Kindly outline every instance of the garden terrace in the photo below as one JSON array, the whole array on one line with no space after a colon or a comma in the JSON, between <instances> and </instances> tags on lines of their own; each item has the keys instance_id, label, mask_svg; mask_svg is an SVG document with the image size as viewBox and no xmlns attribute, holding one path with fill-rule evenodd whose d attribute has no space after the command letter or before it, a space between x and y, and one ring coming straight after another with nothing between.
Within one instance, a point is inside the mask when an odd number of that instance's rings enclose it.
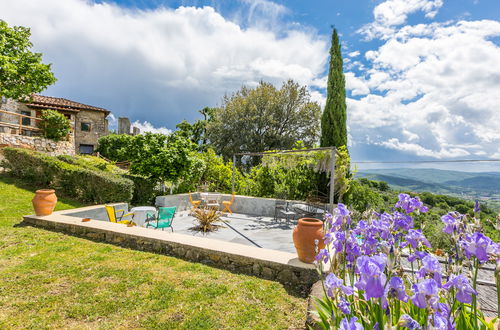
<instances>
[{"instance_id":1,"label":"garden terrace","mask_svg":"<svg viewBox=\"0 0 500 330\"><path fill-rule=\"evenodd\" d=\"M25 216L24 221L29 224L88 238L99 241L103 241L140 250L155 252L204 263L239 273L252 275L280 282L287 288L297 294L306 296L311 286L318 278L317 273L313 265L300 262L295 253L267 249L204 237L198 237L194 238L190 235L139 227L128 227L123 224L112 223L108 221L102 221L105 216L104 204L75 209L55 212L48 216ZM181 220L190 220L185 216L175 220L178 224ZM126 208L125 204L115 204L116 208ZM93 218L92 221L82 222L82 218ZM286 234L291 237L291 230L287 229ZM221 236L227 239L231 234ZM231 229L225 228L228 232L233 233Z\"/></svg>"},{"instance_id":2,"label":"garden terrace","mask_svg":"<svg viewBox=\"0 0 500 330\"><path fill-rule=\"evenodd\" d=\"M157 328L180 329L211 328L303 328L306 316L306 299L287 293L283 286L276 282L187 261L160 254L134 250L90 239L25 225L21 222L23 214L31 214L34 189L15 179L0 175L0 275L3 279L0 283L0 328ZM80 203L60 195L56 211L83 207ZM111 224L98 221L90 221L90 223Z\"/></svg>"}]
</instances>

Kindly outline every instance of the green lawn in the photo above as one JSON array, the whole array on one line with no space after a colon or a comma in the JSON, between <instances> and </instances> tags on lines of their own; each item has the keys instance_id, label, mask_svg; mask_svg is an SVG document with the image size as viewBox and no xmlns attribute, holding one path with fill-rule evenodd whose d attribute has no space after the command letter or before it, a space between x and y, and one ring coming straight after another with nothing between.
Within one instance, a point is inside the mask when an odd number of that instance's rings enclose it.
<instances>
[{"instance_id":1,"label":"green lawn","mask_svg":"<svg viewBox=\"0 0 500 330\"><path fill-rule=\"evenodd\" d=\"M294 328L303 327L307 300L289 295L279 283L236 274L199 264L192 263L166 256L131 250L22 225L22 215L32 214L31 199L33 195L33 189L17 183L14 179L0 176L0 328L171 328L195 329L218 328ZM63 209L81 206L78 202L60 198L56 209Z\"/></svg>"}]
</instances>

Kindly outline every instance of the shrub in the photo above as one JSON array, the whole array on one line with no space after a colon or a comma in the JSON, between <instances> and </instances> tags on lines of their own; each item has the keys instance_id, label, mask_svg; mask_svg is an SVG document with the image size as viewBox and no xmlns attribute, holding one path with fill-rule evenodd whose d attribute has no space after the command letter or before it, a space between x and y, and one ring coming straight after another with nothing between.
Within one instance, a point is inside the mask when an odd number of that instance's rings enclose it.
<instances>
[{"instance_id":1,"label":"shrub","mask_svg":"<svg viewBox=\"0 0 500 330\"><path fill-rule=\"evenodd\" d=\"M129 202L132 198L133 189L134 183L129 179L107 172L95 170L64 162L54 157L49 156L39 152L24 149L14 148L4 148L4 155L8 162L7 167L11 169L12 175L28 181L34 185L42 187L51 187L68 196L76 198L84 202L98 203L117 202Z\"/></svg>"},{"instance_id":2,"label":"shrub","mask_svg":"<svg viewBox=\"0 0 500 330\"><path fill-rule=\"evenodd\" d=\"M99 146L97 151L105 157L113 161L119 162L132 160L133 156L131 154L131 147L136 137L130 135L124 134L110 134L99 138Z\"/></svg>"},{"instance_id":3,"label":"shrub","mask_svg":"<svg viewBox=\"0 0 500 330\"><path fill-rule=\"evenodd\" d=\"M154 202L156 196L160 194L160 191L158 186L158 182L153 180L149 178L138 175L129 174L125 174L122 176L132 181L134 185L133 196L131 202L132 205L152 205Z\"/></svg>"},{"instance_id":4,"label":"shrub","mask_svg":"<svg viewBox=\"0 0 500 330\"><path fill-rule=\"evenodd\" d=\"M350 189L345 198L346 204L350 206L357 211L362 212L368 209L371 209L379 211L384 208L385 204L384 200L380 194L376 191L372 189L369 185L364 184L365 181L361 180L355 180L350 183Z\"/></svg>"},{"instance_id":5,"label":"shrub","mask_svg":"<svg viewBox=\"0 0 500 330\"><path fill-rule=\"evenodd\" d=\"M93 156L87 155L78 155L76 156L64 155L57 156L58 159L70 164L76 165L93 170L97 170L117 174L123 174L127 172L101 158Z\"/></svg>"},{"instance_id":6,"label":"shrub","mask_svg":"<svg viewBox=\"0 0 500 330\"><path fill-rule=\"evenodd\" d=\"M51 139L55 141L59 141L65 139L68 135L70 133L71 127L70 121L61 113L57 111L53 110L42 110L41 120L42 119L39 123L39 127L42 131L45 137Z\"/></svg>"}]
</instances>

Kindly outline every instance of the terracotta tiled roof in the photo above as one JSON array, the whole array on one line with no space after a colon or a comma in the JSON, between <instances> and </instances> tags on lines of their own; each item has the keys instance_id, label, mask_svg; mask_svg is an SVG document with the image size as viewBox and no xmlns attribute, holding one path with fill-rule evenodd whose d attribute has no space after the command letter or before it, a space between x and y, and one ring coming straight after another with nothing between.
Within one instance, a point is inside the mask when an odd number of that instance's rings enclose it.
<instances>
[{"instance_id":1,"label":"terracotta tiled roof","mask_svg":"<svg viewBox=\"0 0 500 330\"><path fill-rule=\"evenodd\" d=\"M107 110L102 108L101 108L84 104L61 98L45 96L34 94L31 101L27 103L28 106L36 108L49 109L61 110L66 111L74 111L87 110L103 112L107 115L111 112Z\"/></svg>"}]
</instances>

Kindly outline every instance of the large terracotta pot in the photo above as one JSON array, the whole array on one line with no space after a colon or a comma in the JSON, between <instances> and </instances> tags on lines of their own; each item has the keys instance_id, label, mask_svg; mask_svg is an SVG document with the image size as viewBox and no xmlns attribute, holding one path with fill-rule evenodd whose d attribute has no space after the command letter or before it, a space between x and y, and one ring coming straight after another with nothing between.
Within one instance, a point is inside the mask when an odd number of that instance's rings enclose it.
<instances>
[{"instance_id":1,"label":"large terracotta pot","mask_svg":"<svg viewBox=\"0 0 500 330\"><path fill-rule=\"evenodd\" d=\"M321 249L325 247L323 240L324 235L323 230L323 223L321 220L312 218L300 218L297 225L293 231L293 239L295 247L296 248L299 260L300 260L306 263L311 263L315 260L316 252L315 240L318 240L318 249Z\"/></svg>"},{"instance_id":2,"label":"large terracotta pot","mask_svg":"<svg viewBox=\"0 0 500 330\"><path fill-rule=\"evenodd\" d=\"M50 215L53 211L57 202L57 197L55 193L55 190L51 189L41 189L37 190L32 202L35 212L37 216L41 216Z\"/></svg>"}]
</instances>

